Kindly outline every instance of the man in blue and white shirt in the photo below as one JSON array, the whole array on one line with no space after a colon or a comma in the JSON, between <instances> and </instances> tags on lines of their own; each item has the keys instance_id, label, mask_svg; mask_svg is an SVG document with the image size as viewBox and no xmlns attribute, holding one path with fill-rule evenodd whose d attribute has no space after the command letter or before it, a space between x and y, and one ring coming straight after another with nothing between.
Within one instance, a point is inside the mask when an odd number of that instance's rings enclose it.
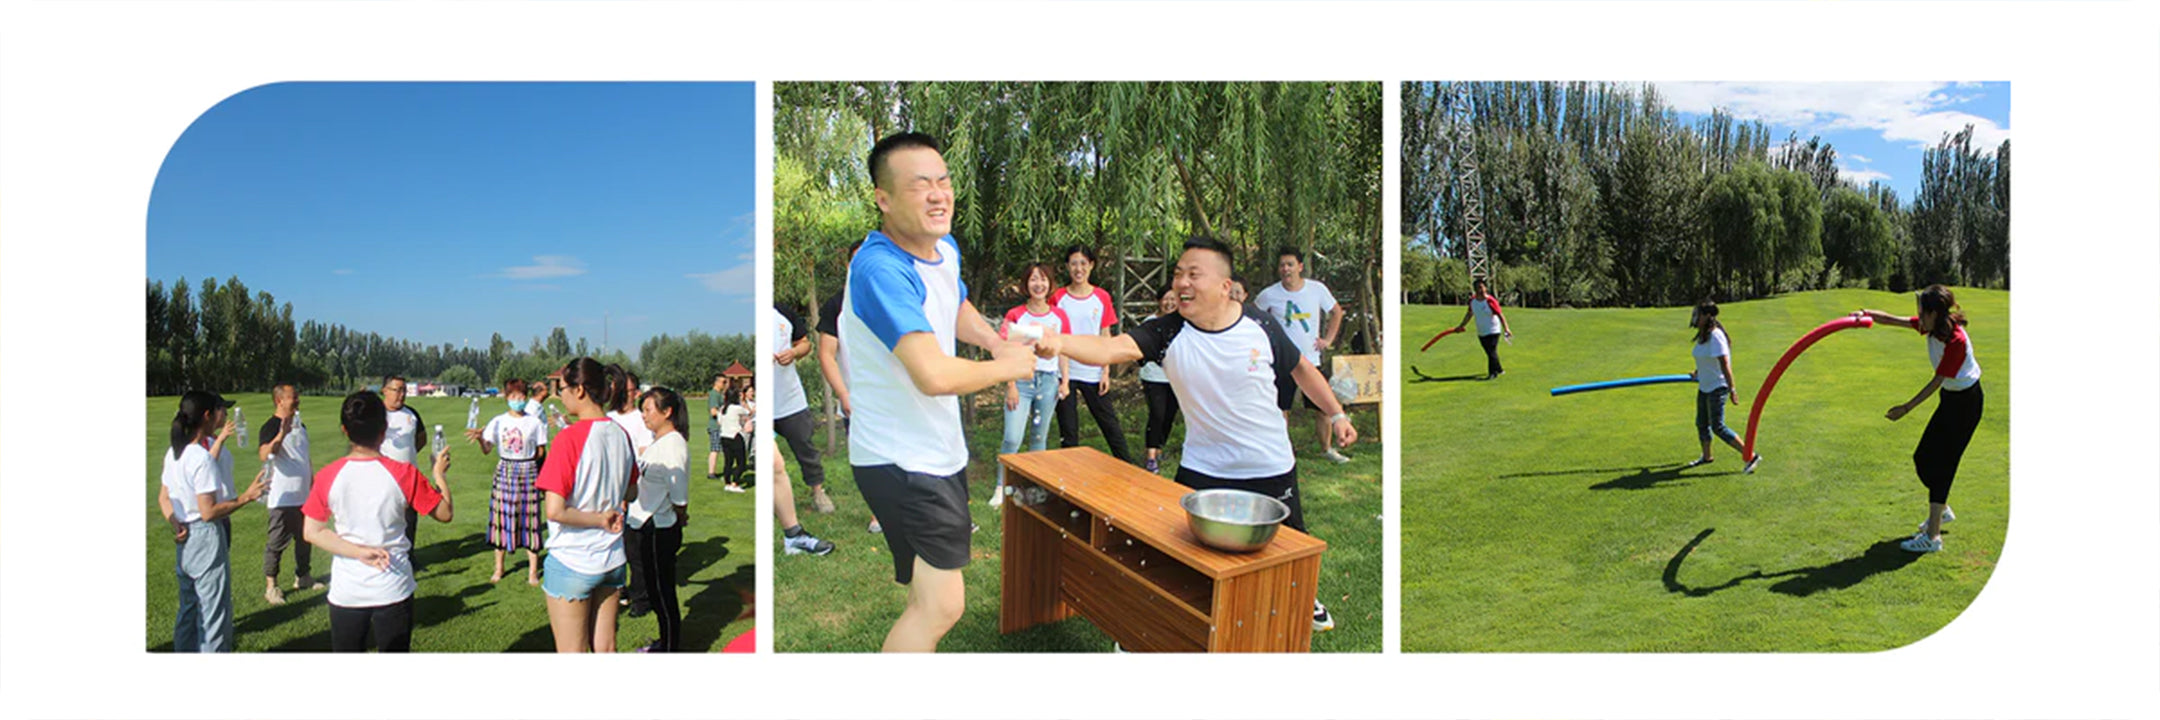
<instances>
[{"instance_id":1,"label":"man in blue and white shirt","mask_svg":"<svg viewBox=\"0 0 2160 720\"><path fill-rule=\"evenodd\" d=\"M904 132L879 141L868 157L882 229L870 233L849 265L847 289L839 319L840 355L851 397L850 461L865 502L881 522L894 561L896 581L909 586L908 604L882 644L884 652L932 652L964 611L963 567L968 563L971 524L967 510L966 467L969 459L957 396L1032 376L1035 355L1027 346L1002 340L969 302L957 243L949 234L955 201L951 176L933 137ZM992 361L972 361L956 357L956 341L991 350Z\"/></svg>"}]
</instances>

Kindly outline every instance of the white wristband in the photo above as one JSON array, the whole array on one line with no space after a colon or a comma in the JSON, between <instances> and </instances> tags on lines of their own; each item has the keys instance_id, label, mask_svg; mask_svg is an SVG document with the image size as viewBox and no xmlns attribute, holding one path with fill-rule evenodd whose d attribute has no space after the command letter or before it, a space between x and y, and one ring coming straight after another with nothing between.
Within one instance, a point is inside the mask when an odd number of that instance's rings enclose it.
<instances>
[{"instance_id":1,"label":"white wristband","mask_svg":"<svg viewBox=\"0 0 2160 720\"><path fill-rule=\"evenodd\" d=\"M1329 418L1330 425L1331 424L1342 421L1347 421L1351 418L1345 413L1338 413Z\"/></svg>"}]
</instances>

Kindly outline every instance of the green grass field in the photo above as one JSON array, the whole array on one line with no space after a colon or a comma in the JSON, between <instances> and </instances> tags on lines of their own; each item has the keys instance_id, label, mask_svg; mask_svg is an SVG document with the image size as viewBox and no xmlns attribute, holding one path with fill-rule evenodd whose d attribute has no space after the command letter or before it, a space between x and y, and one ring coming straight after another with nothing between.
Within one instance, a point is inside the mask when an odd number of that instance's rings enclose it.
<instances>
[{"instance_id":1,"label":"green grass field","mask_svg":"<svg viewBox=\"0 0 2160 720\"><path fill-rule=\"evenodd\" d=\"M1757 445L1766 460L1755 475L1742 475L1739 454L1719 443L1715 464L1682 471L1680 465L1698 455L1691 384L1660 385L1551 397L1547 389L1566 384L1691 371L1689 309L1512 310L1513 344L1500 346L1506 376L1481 382L1486 360L1469 332L1403 356L1403 650L1408 651L1875 651L1915 642L1948 624L1982 591L1999 557L2008 516L2009 295L1961 288L1986 392L1985 418L1966 453L1950 502L1960 519L1947 528L1944 552L1917 556L1896 547L1926 515L1926 497L1909 458L1936 402L1931 400L1894 424L1884 411L1911 398L1930 378L1924 339L1905 329L1848 330L1823 339L1787 369L1764 411ZM1911 295L1861 291L1825 291L1722 306L1743 404L1728 408L1727 423L1744 436L1748 408L1767 371L1790 344L1815 326L1864 306L1904 314L1913 309ZM1412 348L1462 318L1462 307L1405 307L1403 333Z\"/></svg>"},{"instance_id":2,"label":"green grass field","mask_svg":"<svg viewBox=\"0 0 2160 720\"><path fill-rule=\"evenodd\" d=\"M783 652L875 652L905 604L906 588L893 582L891 557L882 536L865 533L870 516L849 473L844 433L837 452L824 457L830 491L839 510L823 516L812 511L792 452L780 442L795 488L800 517L807 529L838 544L828 556L776 555L775 648ZM1291 419L1309 531L1331 544L1322 560L1320 597L1337 621L1336 630L1315 635L1313 649L1318 652L1379 652L1381 648L1381 448L1371 412L1355 413L1361 441L1348 451L1354 461L1338 466L1319 457L1311 413L1300 409ZM1084 619L1076 618L1004 636L998 632L1001 515L986 502L995 483L995 457L1002 427L1002 415L984 409L970 432L971 513L981 529L973 538L972 562L966 569L967 611L939 647L944 652L1109 652L1113 641ZM1142 457L1146 408L1134 381L1127 378L1113 396L1135 457ZM1178 423L1166 443L1162 475L1173 476L1184 425ZM1107 451L1097 426L1082 410L1083 444ZM1053 426L1049 442L1053 449L1059 443Z\"/></svg>"},{"instance_id":3,"label":"green grass field","mask_svg":"<svg viewBox=\"0 0 2160 720\"><path fill-rule=\"evenodd\" d=\"M542 589L525 584L523 551L512 553L501 584L489 584L493 552L484 535L495 459L461 437L470 400L454 398L416 398L411 402L429 424L442 424L453 449L450 485L456 514L448 525L422 517L414 556L421 561L412 649L417 652L553 651ZM755 557L753 495L720 492L719 483L702 479L706 419L701 400L691 399L692 513L679 557L685 645L693 651L716 651L752 626ZM280 587L286 589L287 605L271 606L263 597L261 567L266 519L260 503L248 505L233 516L232 571L238 651L327 651L330 644L326 588L292 592L293 559L288 549L280 568ZM169 446L169 427L178 398L154 397L145 401L148 421L145 528L147 549L146 643L151 651L169 651L177 601L173 568L175 547L156 505L163 453ZM310 431L312 461L318 469L348 452L337 422L339 397L305 397L300 410ZM246 412L251 447L234 451L236 488L244 490L261 465L251 449L262 422L273 414L267 394L231 395ZM618 625L618 649L630 651L657 636L653 615L632 619L624 615ZM332 556L317 548L312 572L327 579ZM503 400L482 400L483 420L504 410Z\"/></svg>"}]
</instances>

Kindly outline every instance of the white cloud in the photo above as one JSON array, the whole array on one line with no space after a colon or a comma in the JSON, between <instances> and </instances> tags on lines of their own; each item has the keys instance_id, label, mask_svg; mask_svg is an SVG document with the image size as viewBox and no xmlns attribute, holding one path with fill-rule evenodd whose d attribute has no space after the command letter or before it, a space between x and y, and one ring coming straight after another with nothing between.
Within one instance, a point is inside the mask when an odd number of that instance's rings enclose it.
<instances>
[{"instance_id":1,"label":"white cloud","mask_svg":"<svg viewBox=\"0 0 2160 720\"><path fill-rule=\"evenodd\" d=\"M562 255L544 255L533 257L533 264L507 267L494 276L514 280L535 280L577 276L587 273L585 264L575 257Z\"/></svg>"},{"instance_id":2,"label":"white cloud","mask_svg":"<svg viewBox=\"0 0 2160 720\"><path fill-rule=\"evenodd\" d=\"M1889 174L1869 169L1857 169L1849 166L1839 168L1840 179L1849 181L1860 187L1864 188L1873 182L1886 182L1892 178Z\"/></svg>"},{"instance_id":3,"label":"white cloud","mask_svg":"<svg viewBox=\"0 0 2160 720\"><path fill-rule=\"evenodd\" d=\"M754 292L755 264L744 264L729 269L707 273L687 273L685 277L698 281L706 290L727 295L746 295Z\"/></svg>"},{"instance_id":4,"label":"white cloud","mask_svg":"<svg viewBox=\"0 0 2160 720\"><path fill-rule=\"evenodd\" d=\"M1863 164L1868 164L1873 162L1871 158L1855 153L1841 153L1841 156Z\"/></svg>"},{"instance_id":5,"label":"white cloud","mask_svg":"<svg viewBox=\"0 0 2160 720\"><path fill-rule=\"evenodd\" d=\"M1974 126L1974 144L1991 147L2010 137L2010 130L1986 118L1947 108L1970 100L1972 96L1948 93L1951 83L1876 83L1844 82L1836 83L1658 83L1657 88L1676 110L1703 115L1718 107L1740 118L1793 127L1803 131L1858 130L1877 132L1887 141L1923 148L1936 144L1945 134L1957 132L1969 123Z\"/></svg>"}]
</instances>

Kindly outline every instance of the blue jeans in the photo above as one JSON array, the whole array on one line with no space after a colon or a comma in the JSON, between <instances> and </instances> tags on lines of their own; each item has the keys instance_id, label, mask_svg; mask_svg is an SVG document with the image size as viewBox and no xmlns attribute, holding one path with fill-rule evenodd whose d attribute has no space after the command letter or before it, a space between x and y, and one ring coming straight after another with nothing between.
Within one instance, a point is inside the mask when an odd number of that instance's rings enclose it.
<instances>
[{"instance_id":1,"label":"blue jeans","mask_svg":"<svg viewBox=\"0 0 2160 720\"><path fill-rule=\"evenodd\" d=\"M1030 378L1015 382L1022 400L1018 406L1004 411L1004 429L999 455L1017 452L1025 438L1031 452L1046 450L1047 436L1057 403L1058 373L1038 370ZM999 464L999 485L1004 482L1004 466Z\"/></svg>"},{"instance_id":2,"label":"blue jeans","mask_svg":"<svg viewBox=\"0 0 2160 720\"><path fill-rule=\"evenodd\" d=\"M1726 402L1731 392L1730 388L1721 387L1709 393L1698 392L1696 418L1699 440L1707 443L1714 435L1729 441L1737 441L1737 434L1725 424L1724 417Z\"/></svg>"},{"instance_id":3,"label":"blue jeans","mask_svg":"<svg viewBox=\"0 0 2160 720\"><path fill-rule=\"evenodd\" d=\"M234 619L229 568L230 531L229 520L190 522L188 539L176 552L175 569L178 603L173 632L174 653L215 652L232 652L234 639Z\"/></svg>"}]
</instances>

